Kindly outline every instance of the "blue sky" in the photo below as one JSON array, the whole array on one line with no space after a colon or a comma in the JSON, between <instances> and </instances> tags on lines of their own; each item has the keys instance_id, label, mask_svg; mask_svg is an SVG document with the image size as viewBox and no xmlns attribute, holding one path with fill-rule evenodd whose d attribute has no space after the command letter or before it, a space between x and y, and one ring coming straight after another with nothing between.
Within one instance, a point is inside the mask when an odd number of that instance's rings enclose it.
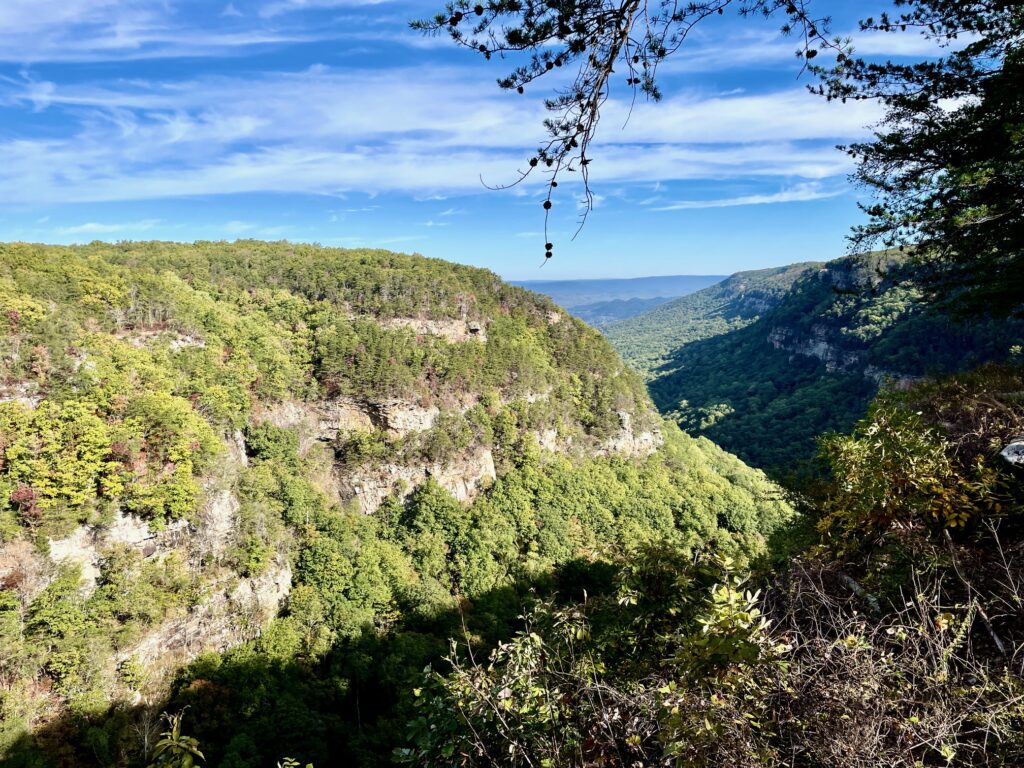
<instances>
[{"instance_id":1,"label":"blue sky","mask_svg":"<svg viewBox=\"0 0 1024 768\"><path fill-rule=\"evenodd\" d=\"M878 112L871 103L829 104L807 93L790 40L777 35L775 23L726 16L709 21L663 69L664 102L638 105L626 123L630 91L623 81L606 108L591 167L597 207L574 242L576 189L563 184L552 222L557 257L542 268L540 186L524 184L511 191L490 191L481 184L511 181L543 136L542 87L523 96L501 92L494 82L513 62L486 61L441 39L423 38L407 28L408 19L430 15L441 3L376 0L7 0L0 3L0 239L63 243L129 239L286 239L349 247L384 247L488 267L511 280L720 273L842 255L845 233L858 219L856 191L845 181L851 166L834 145L865 137ZM855 40L863 54L894 56L927 54L917 37L867 36ZM855 14L873 11L867 3L819 0L840 33L854 30Z\"/></svg>"}]
</instances>

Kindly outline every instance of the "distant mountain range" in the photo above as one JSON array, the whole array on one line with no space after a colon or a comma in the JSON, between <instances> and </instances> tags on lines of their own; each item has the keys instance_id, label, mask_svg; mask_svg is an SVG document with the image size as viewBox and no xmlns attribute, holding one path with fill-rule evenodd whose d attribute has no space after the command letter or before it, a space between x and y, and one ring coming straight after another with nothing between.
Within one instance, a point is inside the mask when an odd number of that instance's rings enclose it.
<instances>
[{"instance_id":1,"label":"distant mountain range","mask_svg":"<svg viewBox=\"0 0 1024 768\"><path fill-rule=\"evenodd\" d=\"M656 276L622 279L593 279L538 281L511 281L515 284L549 297L576 316L594 326L603 327L613 322L635 316L677 298L691 294L719 282L724 279L725 275L677 275L673 276Z\"/></svg>"}]
</instances>

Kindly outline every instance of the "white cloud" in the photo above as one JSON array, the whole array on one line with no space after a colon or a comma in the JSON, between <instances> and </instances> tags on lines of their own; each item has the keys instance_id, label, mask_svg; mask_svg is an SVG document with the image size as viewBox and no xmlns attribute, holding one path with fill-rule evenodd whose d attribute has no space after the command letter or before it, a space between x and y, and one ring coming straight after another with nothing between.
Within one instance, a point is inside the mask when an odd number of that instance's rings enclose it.
<instances>
[{"instance_id":1,"label":"white cloud","mask_svg":"<svg viewBox=\"0 0 1024 768\"><path fill-rule=\"evenodd\" d=\"M5 0L0 6L0 28L20 34L41 33L61 27L85 25L107 25L114 16L120 20L137 19L146 15L145 4L128 0Z\"/></svg>"},{"instance_id":2,"label":"white cloud","mask_svg":"<svg viewBox=\"0 0 1024 768\"><path fill-rule=\"evenodd\" d=\"M945 55L952 51L961 49L978 38L972 34L962 34L950 45L942 46L934 39L922 34L919 30L912 29L907 31L881 32L856 32L849 35L853 41L855 55L869 56L918 57L936 57Z\"/></svg>"},{"instance_id":3,"label":"white cloud","mask_svg":"<svg viewBox=\"0 0 1024 768\"><path fill-rule=\"evenodd\" d=\"M716 208L812 201L831 198L845 193L845 189L826 189L816 183L809 183L800 185L774 193L745 195L736 197L705 200L693 200L679 201L668 205L652 208L656 211L694 210Z\"/></svg>"},{"instance_id":4,"label":"white cloud","mask_svg":"<svg viewBox=\"0 0 1024 768\"><path fill-rule=\"evenodd\" d=\"M257 228L257 225L253 223L237 220L232 220L225 223L221 228L224 231L233 235L239 235L253 230Z\"/></svg>"},{"instance_id":5,"label":"white cloud","mask_svg":"<svg viewBox=\"0 0 1024 768\"><path fill-rule=\"evenodd\" d=\"M281 0L268 3L260 10L260 16L271 17L290 12L308 10L342 8L377 5L389 2L392 0Z\"/></svg>"},{"instance_id":6,"label":"white cloud","mask_svg":"<svg viewBox=\"0 0 1024 768\"><path fill-rule=\"evenodd\" d=\"M111 223L87 222L82 224L57 228L56 233L63 235L102 235L129 232L148 231L161 224L160 219L147 219L139 221L124 223Z\"/></svg>"},{"instance_id":7,"label":"white cloud","mask_svg":"<svg viewBox=\"0 0 1024 768\"><path fill-rule=\"evenodd\" d=\"M479 146L519 148L525 153L529 143L528 130L539 140L544 111L540 104L498 92L489 79L452 68L432 68L342 71L316 66L301 72L267 74L248 78L208 77L182 82L121 81L105 85L60 86L47 82L10 83L0 91L0 103L89 108L128 121L158 143L169 135L198 142L277 141L293 140L376 141L417 135L437 146ZM628 103L616 99L606 104L599 141L605 143L640 142L727 142L849 138L865 136L864 126L877 120L881 113L872 102L828 103L798 87L775 93L704 97L685 92L655 104L639 104L630 112Z\"/></svg>"},{"instance_id":8,"label":"white cloud","mask_svg":"<svg viewBox=\"0 0 1024 768\"><path fill-rule=\"evenodd\" d=\"M659 67L659 74L687 74L749 69L775 69L792 68L794 76L799 72L802 61L795 55L802 42L798 38L784 35L770 27L757 28L752 18L748 27L729 30L727 38L715 33L714 27L698 27L689 35L685 44ZM973 36L962 35L950 46L944 47L915 28L906 31L872 32L837 30L830 38L852 39L855 55L873 58L896 57L938 57L963 47L973 41Z\"/></svg>"},{"instance_id":9,"label":"white cloud","mask_svg":"<svg viewBox=\"0 0 1024 768\"><path fill-rule=\"evenodd\" d=\"M537 103L500 94L480 73L445 68L339 71L320 66L296 73L272 73L244 78L211 76L186 81L156 82L129 80L76 85L29 81L0 81L0 105L51 110L72 130L64 135L0 140L0 201L70 202L141 199L246 192L324 193L410 191L420 200L443 199L454 191L481 191L480 177L493 184L513 180L542 131L543 110ZM759 177L813 180L846 173L849 160L833 149L833 144L867 135L864 126L878 117L871 103L829 104L797 88L774 93L702 96L684 92L659 104L637 106L625 130L619 130L629 106L619 101L608 102L591 169L594 183Z\"/></svg>"},{"instance_id":10,"label":"white cloud","mask_svg":"<svg viewBox=\"0 0 1024 768\"><path fill-rule=\"evenodd\" d=\"M242 15L230 2L219 15L227 26L213 29L209 22L177 13L183 4L151 0L1 0L0 5L0 61L28 64L39 62L76 62L206 56L224 57L251 47L316 41L337 37L324 31L298 32L278 29L261 23L251 23L241 28L229 18Z\"/></svg>"}]
</instances>

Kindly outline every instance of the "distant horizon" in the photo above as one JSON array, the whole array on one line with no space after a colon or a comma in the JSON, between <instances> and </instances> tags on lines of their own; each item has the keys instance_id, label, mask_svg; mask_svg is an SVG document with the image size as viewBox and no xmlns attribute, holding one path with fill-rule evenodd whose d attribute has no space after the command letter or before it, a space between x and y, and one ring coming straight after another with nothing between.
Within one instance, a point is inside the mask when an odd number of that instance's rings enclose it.
<instances>
[{"instance_id":1,"label":"distant horizon","mask_svg":"<svg viewBox=\"0 0 1024 768\"><path fill-rule=\"evenodd\" d=\"M544 99L558 83L544 82L520 95L502 92L494 82L519 60L487 61L442 39L425 38L408 29L408 22L444 5L417 0L233 0L229 3L46 1L5 6L5 45L0 50L0 239L61 244L101 239L190 241L244 238L399 249L490 269L510 280L628 279L641 276L726 274L840 255L851 228L864 220L857 204L863 194L846 180L853 165L836 146L867 139L881 112L870 103L833 104L811 94L779 23L727 14L700 24L677 55L660 69L661 103L636 102L625 82L614 82L591 155L590 181L596 207L577 234L582 189L568 178L556 197L545 237L544 188L535 178L501 192L489 188L513 181L543 138ZM858 39L861 53L910 61L929 53L927 40L910 33ZM856 4L822 0L838 35L856 30ZM546 239L554 243L554 258L542 267Z\"/></svg>"},{"instance_id":2,"label":"distant horizon","mask_svg":"<svg viewBox=\"0 0 1024 768\"><path fill-rule=\"evenodd\" d=\"M525 280L505 278L510 282L518 284L539 283L578 282L595 281L607 281L616 280L620 281L654 279L661 279L681 277L713 277L728 278L732 273L709 273L688 272L684 273L651 275L641 275L618 277L579 277L548 279L533 279Z\"/></svg>"},{"instance_id":3,"label":"distant horizon","mask_svg":"<svg viewBox=\"0 0 1024 768\"><path fill-rule=\"evenodd\" d=\"M250 241L267 243L280 242L329 248L337 248L347 250L382 250L437 259L467 266L489 269L495 272L504 280L512 284L624 280L665 279L683 277L712 277L727 278L736 272L688 272L657 274L623 275L544 278L520 278L508 276L492 268L416 251L370 245L361 245L357 244L340 246L311 241L284 239L244 238L226 239L222 238L214 239L204 238L190 239L148 238L109 240L95 238L88 241L67 242L63 243L54 242L1 239L0 243L12 243L19 242L32 245L66 247L83 247L97 242L112 246L122 242L134 242L138 243L157 242L187 245L202 242L215 242L234 243ZM787 264L772 264L781 267Z\"/></svg>"}]
</instances>

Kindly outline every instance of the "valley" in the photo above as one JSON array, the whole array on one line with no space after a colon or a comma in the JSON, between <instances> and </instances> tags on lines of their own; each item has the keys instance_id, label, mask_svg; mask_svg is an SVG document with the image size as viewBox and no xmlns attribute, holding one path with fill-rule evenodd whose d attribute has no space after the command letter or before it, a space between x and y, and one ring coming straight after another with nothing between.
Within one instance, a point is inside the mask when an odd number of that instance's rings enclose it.
<instances>
[{"instance_id":1,"label":"valley","mask_svg":"<svg viewBox=\"0 0 1024 768\"><path fill-rule=\"evenodd\" d=\"M718 284L606 328L605 334L626 360L647 376L651 394L660 411L678 422L690 434L706 436L747 461L780 477L806 471L817 450L816 439L825 433L847 431L866 414L869 403L882 387L904 388L920 380L1007 359L1024 341L1024 322L1018 319L961 318L951 309L928 305L915 282L915 271L894 253L878 253L737 274Z\"/></svg>"},{"instance_id":2,"label":"valley","mask_svg":"<svg viewBox=\"0 0 1024 768\"><path fill-rule=\"evenodd\" d=\"M686 550L713 541L741 561L757 555L793 511L773 482L704 439L691 439L656 414L642 385L598 334L544 298L504 283L489 272L384 251L345 251L245 241L232 245L147 243L66 248L14 244L0 247L0 307L5 324L0 395L0 620L8 679L0 744L7 754L82 760L102 732L104 762L138 748L132 733L157 706L187 707L208 758L221 762L299 753L323 765L344 755L377 762L402 731L389 724L411 705L406 697L427 661L439 662L450 637L463 625L485 646L503 636L528 590L568 589L569 573L602 551L670 541ZM282 687L284 697L253 701L253 675ZM250 711L247 721L230 725L217 719L222 708ZM266 728L264 719L289 717L289 733Z\"/></svg>"},{"instance_id":3,"label":"valley","mask_svg":"<svg viewBox=\"0 0 1024 768\"><path fill-rule=\"evenodd\" d=\"M408 0L2 0L0 13L0 395L0 768L1019 768L1024 765L1024 83L1024 4L1007 0L885 0L866 18L860 3L766 0L456 0L430 7Z\"/></svg>"},{"instance_id":4,"label":"valley","mask_svg":"<svg viewBox=\"0 0 1024 768\"><path fill-rule=\"evenodd\" d=\"M271 765L293 754L316 765L434 764L454 743L471 752L485 747L445 734L453 700L471 711L478 739L488 732L488 679L515 697L554 687L567 702L590 696L591 673L546 668L594 632L603 658L627 675L675 676L662 662L673 654L696 654L686 665L708 664L688 618L710 592L759 612L739 573L800 566L824 524L855 548L876 522L869 493L886 493L902 514L919 515L917 496L904 498L899 473L924 461L925 497L956 492L957 503L931 511L953 526L972 523L994 505L1015 510L1020 489L990 457L1020 426L1019 321L955 323L942 308L920 305L911 270L887 253L742 273L615 326L607 334L649 379L650 392L601 334L544 297L508 284L486 271L393 252L242 241L0 247L0 309L7 327L0 353L0 631L4 680L0 749L14 765L140 764L166 710L216 765ZM547 648L526 674L546 680L526 687L506 666L534 645ZM661 707L638 688L622 706ZM980 365L974 374L932 384L934 375ZM661 748L617 734L640 756ZM825 464L848 485L822 487ZM882 453L864 452L864 440L892 442ZM871 463L910 451L880 471ZM849 491L875 477L876 490ZM815 461L815 440L830 431ZM902 416L908 397L918 416Z\"/></svg>"}]
</instances>

